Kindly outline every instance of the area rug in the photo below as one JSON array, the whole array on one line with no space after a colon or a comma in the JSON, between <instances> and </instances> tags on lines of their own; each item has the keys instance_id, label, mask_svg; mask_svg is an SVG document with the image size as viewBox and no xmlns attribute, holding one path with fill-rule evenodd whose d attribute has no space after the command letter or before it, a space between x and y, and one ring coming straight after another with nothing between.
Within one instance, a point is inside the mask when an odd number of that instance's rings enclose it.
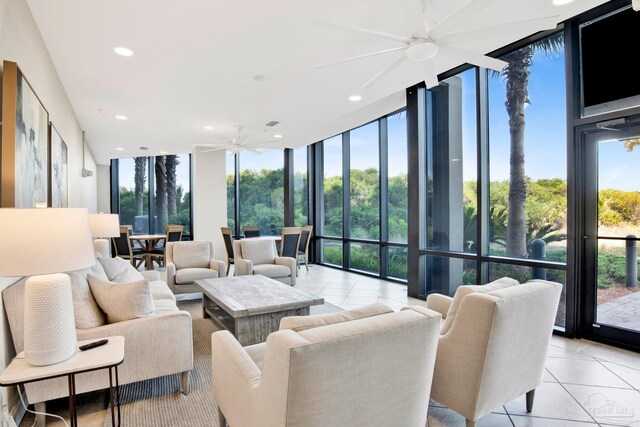
<instances>
[{"instance_id":1,"label":"area rug","mask_svg":"<svg viewBox=\"0 0 640 427\"><path fill-rule=\"evenodd\" d=\"M180 309L190 311L193 321L194 368L191 374L191 382L190 393L186 396L180 393L180 374L172 375L120 386L121 400L121 421L123 426L162 426L219 427L217 409L213 399L211 357L211 334L218 329L210 320L202 318L201 300L179 302ZM316 314L341 311L339 307L328 304L311 308L312 314ZM104 427L111 427L110 407L104 422Z\"/></svg>"}]
</instances>

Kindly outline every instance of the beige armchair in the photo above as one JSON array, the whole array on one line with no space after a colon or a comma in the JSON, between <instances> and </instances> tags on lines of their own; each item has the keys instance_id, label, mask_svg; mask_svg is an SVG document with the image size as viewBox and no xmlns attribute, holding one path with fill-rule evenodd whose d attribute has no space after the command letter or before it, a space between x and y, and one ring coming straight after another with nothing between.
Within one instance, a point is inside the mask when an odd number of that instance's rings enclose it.
<instances>
[{"instance_id":1,"label":"beige armchair","mask_svg":"<svg viewBox=\"0 0 640 427\"><path fill-rule=\"evenodd\" d=\"M410 306L397 313L381 304L375 304L357 310L326 315L283 318L280 331L270 334L266 342L245 348L227 331L214 332L212 336L212 358L214 397L217 404L221 427L227 421L231 427L332 426L352 427L359 426L425 426L440 319L440 314L419 306ZM301 320L298 328L293 325Z\"/></svg>"},{"instance_id":2,"label":"beige armchair","mask_svg":"<svg viewBox=\"0 0 640 427\"><path fill-rule=\"evenodd\" d=\"M484 286L460 286L453 298L430 294L427 300L427 307L444 314L445 320L442 326L431 393L432 398L467 418L467 426L474 426L476 420L508 402L526 393L527 412L532 410L535 389L541 382L547 353L562 288L560 283L537 280L520 285L514 280L504 278Z\"/></svg>"},{"instance_id":3,"label":"beige armchair","mask_svg":"<svg viewBox=\"0 0 640 427\"><path fill-rule=\"evenodd\" d=\"M226 265L224 261L217 260L213 258L213 244L209 241L182 241L178 242L170 242L166 244L165 253L166 264L167 284L174 294L201 292L193 284L194 280L224 277L226 276Z\"/></svg>"},{"instance_id":4,"label":"beige armchair","mask_svg":"<svg viewBox=\"0 0 640 427\"><path fill-rule=\"evenodd\" d=\"M234 274L236 276L258 274L274 279L293 286L296 282L297 269L295 258L277 256L274 240L264 239L244 239L234 241L234 263L235 267Z\"/></svg>"}]
</instances>

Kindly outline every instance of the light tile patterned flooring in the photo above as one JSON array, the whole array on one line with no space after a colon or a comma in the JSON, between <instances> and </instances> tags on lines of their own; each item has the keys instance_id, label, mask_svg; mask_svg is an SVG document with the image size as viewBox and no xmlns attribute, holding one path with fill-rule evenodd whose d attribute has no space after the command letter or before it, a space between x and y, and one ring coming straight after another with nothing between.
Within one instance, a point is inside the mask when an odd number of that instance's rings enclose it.
<instances>
[{"instance_id":1,"label":"light tile patterned flooring","mask_svg":"<svg viewBox=\"0 0 640 427\"><path fill-rule=\"evenodd\" d=\"M504 426L527 427L573 427L607 425L640 427L640 354L584 340L572 340L554 336L549 349L546 368L541 386L537 389L532 413L526 414L524 396L508 403L494 412L478 420L476 425L480 427L500 427ZM408 304L425 305L424 301L406 297L406 286L326 267L311 265L309 273L302 267L295 287L323 296L326 302L348 309L375 302L383 302L396 311ZM104 421L106 400L103 395L87 394L80 399L80 426L101 427ZM432 400L428 412L428 427L452 426L456 427L466 425L463 417ZM26 416L20 426L31 426L33 416ZM56 422L47 425L58 426L63 424ZM180 297L187 300L197 295Z\"/></svg>"}]
</instances>

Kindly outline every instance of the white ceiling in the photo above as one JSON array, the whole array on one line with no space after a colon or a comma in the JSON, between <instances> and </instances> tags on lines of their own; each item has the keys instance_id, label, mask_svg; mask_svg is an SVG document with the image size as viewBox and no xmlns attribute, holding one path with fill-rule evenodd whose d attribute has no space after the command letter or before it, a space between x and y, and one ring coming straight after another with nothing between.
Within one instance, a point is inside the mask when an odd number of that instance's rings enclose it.
<instances>
[{"instance_id":1,"label":"white ceiling","mask_svg":"<svg viewBox=\"0 0 640 427\"><path fill-rule=\"evenodd\" d=\"M152 154L190 152L196 144L213 142L210 138L226 140L236 136L235 126L242 125L251 145L267 141L278 146L294 147L309 144L357 126L403 106L405 88L423 80L418 63L407 61L367 89L359 90L363 84L402 53L395 52L319 69L317 64L395 46L395 42L373 36L319 26L314 20L319 19L370 28L405 36L409 35L407 22L399 0L281 0L261 1L183 0L179 2L152 0L27 0L94 155L99 163L106 164L110 158ZM487 5L457 23L456 30L463 31L534 18L558 15L560 22L606 1L602 0L578 0L561 7L553 6L551 0L471 0ZM460 47L486 53L529 35L521 32L466 44ZM467 0L431 0L432 22L438 21L465 4ZM460 65L436 56L436 67L439 73ZM116 55L112 49L124 45L136 53L128 58ZM351 94L360 94L364 99L357 104L346 100ZM267 81L257 82L252 78L257 74L268 75ZM273 120L281 122L275 128L266 128L264 124ZM115 120L117 114L128 116L126 121ZM273 140L274 133L285 135L281 140ZM206 125L215 126L213 131L203 130ZM148 151L139 150L140 145L149 147Z\"/></svg>"}]
</instances>

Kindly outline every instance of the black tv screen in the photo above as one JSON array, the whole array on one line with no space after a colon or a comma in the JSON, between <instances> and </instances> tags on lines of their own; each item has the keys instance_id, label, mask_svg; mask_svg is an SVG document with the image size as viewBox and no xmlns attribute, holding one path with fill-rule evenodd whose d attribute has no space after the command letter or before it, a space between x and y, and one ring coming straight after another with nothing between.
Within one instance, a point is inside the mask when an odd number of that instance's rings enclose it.
<instances>
[{"instance_id":1,"label":"black tv screen","mask_svg":"<svg viewBox=\"0 0 640 427\"><path fill-rule=\"evenodd\" d=\"M583 115L591 115L640 105L640 71L635 65L640 59L640 12L635 12L630 7L584 24L580 27Z\"/></svg>"}]
</instances>

